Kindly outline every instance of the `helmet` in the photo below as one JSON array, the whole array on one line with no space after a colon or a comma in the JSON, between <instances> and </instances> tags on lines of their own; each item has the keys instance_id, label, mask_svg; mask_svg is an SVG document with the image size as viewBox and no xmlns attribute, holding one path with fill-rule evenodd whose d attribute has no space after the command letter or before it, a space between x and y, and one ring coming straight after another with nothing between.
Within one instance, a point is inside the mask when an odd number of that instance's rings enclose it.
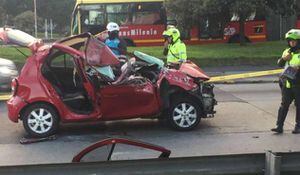
<instances>
[{"instance_id":1,"label":"helmet","mask_svg":"<svg viewBox=\"0 0 300 175\"><path fill-rule=\"evenodd\" d=\"M285 34L285 39L290 40L299 40L300 38L300 30L298 29L292 29Z\"/></svg>"},{"instance_id":2,"label":"helmet","mask_svg":"<svg viewBox=\"0 0 300 175\"><path fill-rule=\"evenodd\" d=\"M120 30L120 28L118 24L113 22L111 22L107 24L107 27L106 27L109 32L118 31Z\"/></svg>"},{"instance_id":3,"label":"helmet","mask_svg":"<svg viewBox=\"0 0 300 175\"><path fill-rule=\"evenodd\" d=\"M167 25L167 30L171 28L177 28L173 25Z\"/></svg>"},{"instance_id":4,"label":"helmet","mask_svg":"<svg viewBox=\"0 0 300 175\"><path fill-rule=\"evenodd\" d=\"M172 27L167 30L163 32L163 36L166 37L171 37L173 42L177 41L180 37L180 33L179 30L174 27Z\"/></svg>"}]
</instances>

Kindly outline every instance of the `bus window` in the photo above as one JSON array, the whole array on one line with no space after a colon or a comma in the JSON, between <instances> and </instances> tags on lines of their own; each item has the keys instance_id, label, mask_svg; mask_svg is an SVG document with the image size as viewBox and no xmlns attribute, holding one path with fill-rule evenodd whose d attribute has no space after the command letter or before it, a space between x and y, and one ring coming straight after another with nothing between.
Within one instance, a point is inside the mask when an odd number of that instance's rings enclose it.
<instances>
[{"instance_id":1,"label":"bus window","mask_svg":"<svg viewBox=\"0 0 300 175\"><path fill-rule=\"evenodd\" d=\"M104 23L104 5L82 5L84 6L80 6L81 18L82 23L84 23L86 25L99 25Z\"/></svg>"},{"instance_id":2,"label":"bus window","mask_svg":"<svg viewBox=\"0 0 300 175\"><path fill-rule=\"evenodd\" d=\"M264 30L263 32L264 26L262 25L258 25L254 26L254 33L256 34L260 34L264 32Z\"/></svg>"},{"instance_id":3,"label":"bus window","mask_svg":"<svg viewBox=\"0 0 300 175\"><path fill-rule=\"evenodd\" d=\"M260 12L261 13L257 12L253 12L250 14L251 15L247 17L246 21L254 21L265 20L265 15ZM239 21L240 17L236 14L233 14L232 19L231 17L231 21Z\"/></svg>"},{"instance_id":4,"label":"bus window","mask_svg":"<svg viewBox=\"0 0 300 175\"><path fill-rule=\"evenodd\" d=\"M138 3L134 5L133 10L132 24L139 25L149 25L160 24L164 24L164 23L166 19L166 13L163 11L165 11L163 8L162 3Z\"/></svg>"},{"instance_id":5,"label":"bus window","mask_svg":"<svg viewBox=\"0 0 300 175\"><path fill-rule=\"evenodd\" d=\"M110 22L115 22L119 24L126 25L130 24L131 22L131 16L129 11L130 7L130 4L108 4L106 7L107 17L107 21Z\"/></svg>"},{"instance_id":6,"label":"bus window","mask_svg":"<svg viewBox=\"0 0 300 175\"><path fill-rule=\"evenodd\" d=\"M201 39L213 39L222 38L223 34L223 30L222 28L221 21L220 21L215 18L211 16L209 17L202 17L200 20L200 26L199 35Z\"/></svg>"},{"instance_id":7,"label":"bus window","mask_svg":"<svg viewBox=\"0 0 300 175\"><path fill-rule=\"evenodd\" d=\"M100 31L104 29L105 28L101 25L105 24L105 6L100 4L98 6L98 4L96 5L84 5L80 6L80 15L82 31L87 31L92 33L93 34L97 33L100 29Z\"/></svg>"}]
</instances>

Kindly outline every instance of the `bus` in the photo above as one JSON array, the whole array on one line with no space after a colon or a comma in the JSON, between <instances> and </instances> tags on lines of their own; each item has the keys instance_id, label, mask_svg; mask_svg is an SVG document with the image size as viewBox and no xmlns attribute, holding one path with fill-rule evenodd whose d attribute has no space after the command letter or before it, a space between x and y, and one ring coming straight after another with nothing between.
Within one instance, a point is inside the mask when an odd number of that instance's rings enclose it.
<instances>
[{"instance_id":1,"label":"bus","mask_svg":"<svg viewBox=\"0 0 300 175\"><path fill-rule=\"evenodd\" d=\"M126 41L129 46L148 46L163 45L164 41L162 34L166 27L168 20L169 14L164 6L164 0L77 0L72 16L71 33L73 35L85 32L89 32L95 34L105 31L108 22L117 22L121 27L119 35ZM225 42L237 42L238 38L239 28L238 21L233 20L226 25L225 28L220 28L217 23L214 23L210 24L208 19L202 17L203 25L192 28L188 33L188 37L184 39L185 43L190 44L220 43ZM246 40L255 42L258 41L266 41L266 24L265 20L257 20L253 19L246 22L245 25L245 30ZM214 24L217 26L212 26Z\"/></svg>"}]
</instances>

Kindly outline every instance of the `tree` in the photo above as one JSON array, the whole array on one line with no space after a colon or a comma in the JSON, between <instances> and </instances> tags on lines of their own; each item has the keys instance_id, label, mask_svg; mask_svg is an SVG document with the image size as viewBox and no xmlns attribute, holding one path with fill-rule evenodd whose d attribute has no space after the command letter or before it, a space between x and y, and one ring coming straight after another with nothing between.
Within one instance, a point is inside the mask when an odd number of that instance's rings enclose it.
<instances>
[{"instance_id":1,"label":"tree","mask_svg":"<svg viewBox=\"0 0 300 175\"><path fill-rule=\"evenodd\" d=\"M25 11L29 10L33 10L33 0L1 0L2 2L1 1L2 6L6 11L9 15L16 16Z\"/></svg>"},{"instance_id":2,"label":"tree","mask_svg":"<svg viewBox=\"0 0 300 175\"><path fill-rule=\"evenodd\" d=\"M210 23L209 27L208 25L210 31L217 30L218 30L219 36L222 36L222 38L224 34L224 30L223 30L230 20L232 15L230 11L230 0L205 0L204 3L202 14L199 14L200 18L206 17Z\"/></svg>"},{"instance_id":3,"label":"tree","mask_svg":"<svg viewBox=\"0 0 300 175\"><path fill-rule=\"evenodd\" d=\"M296 9L299 9L300 1L298 0L267 0L266 3L267 7L274 11L275 13L280 15L284 17L287 17L295 14L296 13Z\"/></svg>"},{"instance_id":4,"label":"tree","mask_svg":"<svg viewBox=\"0 0 300 175\"><path fill-rule=\"evenodd\" d=\"M214 19L209 21L218 23L214 26L219 26L220 29L223 29L230 20L231 16L234 14L238 16L240 20L239 19L240 27L240 39L241 45L245 45L244 24L246 20L252 13L262 9L265 7L265 0L206 0L166 0L167 9L176 14L176 18L181 26L184 26L189 29L194 25L199 25L200 19L209 18Z\"/></svg>"},{"instance_id":5,"label":"tree","mask_svg":"<svg viewBox=\"0 0 300 175\"><path fill-rule=\"evenodd\" d=\"M6 19L6 13L4 9L2 9L4 8L0 6L0 26L4 26L5 24L5 19L6 21L5 17Z\"/></svg>"},{"instance_id":6,"label":"tree","mask_svg":"<svg viewBox=\"0 0 300 175\"><path fill-rule=\"evenodd\" d=\"M193 26L197 24L197 22L198 16L201 11L201 9L203 6L203 0L166 0L165 2L165 6L166 6L168 15L172 14L171 15L173 19L174 18L177 21L179 28L189 31L192 27Z\"/></svg>"},{"instance_id":7,"label":"tree","mask_svg":"<svg viewBox=\"0 0 300 175\"><path fill-rule=\"evenodd\" d=\"M67 31L70 27L71 22L71 18L72 9L74 8L75 4L75 0L62 0L56 1L52 0L46 1L48 0L37 0L37 13L39 17L46 19L52 19L53 21L55 27L56 25L55 31L61 33L63 33ZM3 23L1 19L1 11L2 13L1 6L5 11L5 19L8 14L9 18L10 19L11 19L17 16L18 16L19 19L21 14L26 11L33 11L34 6L33 1L34 0L0 0L0 23ZM16 26L20 26L19 24L15 24L15 27ZM9 23L9 25L14 25L14 24ZM29 14L28 12L27 15Z\"/></svg>"},{"instance_id":8,"label":"tree","mask_svg":"<svg viewBox=\"0 0 300 175\"><path fill-rule=\"evenodd\" d=\"M229 5L228 0L166 0L165 5L167 9L169 14L171 13L178 22L179 27L184 28L187 32L194 26L199 26L203 25L203 21L209 21L209 23L217 23L214 25L207 26L212 29L216 26L221 29L225 26L225 24L229 22L230 18L230 13L228 5Z\"/></svg>"},{"instance_id":9,"label":"tree","mask_svg":"<svg viewBox=\"0 0 300 175\"><path fill-rule=\"evenodd\" d=\"M40 17L47 19L52 19L56 27L55 30L60 33L64 33L71 30L70 29L72 11L75 5L75 0L62 0L58 1L37 1L37 13L38 13Z\"/></svg>"},{"instance_id":10,"label":"tree","mask_svg":"<svg viewBox=\"0 0 300 175\"><path fill-rule=\"evenodd\" d=\"M14 18L14 21L15 27L28 33L33 34L34 32L34 13L31 11L26 11L18 15ZM38 16L38 24L39 22L40 24L41 20Z\"/></svg>"},{"instance_id":11,"label":"tree","mask_svg":"<svg viewBox=\"0 0 300 175\"><path fill-rule=\"evenodd\" d=\"M245 45L245 29L244 25L246 21L246 20L252 13L257 11L265 7L265 1L263 0L250 0L252 1L246 0L231 0L230 3L230 9L232 13L232 14L236 14L239 18L239 22L240 32L239 31L240 39L240 45Z\"/></svg>"}]
</instances>

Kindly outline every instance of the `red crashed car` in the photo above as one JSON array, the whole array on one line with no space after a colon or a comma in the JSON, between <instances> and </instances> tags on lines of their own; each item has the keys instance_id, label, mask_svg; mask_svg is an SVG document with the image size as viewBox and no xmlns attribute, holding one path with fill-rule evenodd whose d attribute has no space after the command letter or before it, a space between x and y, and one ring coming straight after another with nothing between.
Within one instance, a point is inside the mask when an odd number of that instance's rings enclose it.
<instances>
[{"instance_id":1,"label":"red crashed car","mask_svg":"<svg viewBox=\"0 0 300 175\"><path fill-rule=\"evenodd\" d=\"M87 33L67 38L50 45L45 44L31 36L18 30L3 27L0 31L0 37L4 42L29 47L33 53L28 58L19 76L12 81L12 96L7 103L9 119L14 122L22 120L26 131L31 135L37 137L44 137L56 133L60 123L91 121L106 121L148 117L164 117L173 128L184 131L193 129L197 126L201 118L211 117L215 113L214 109L215 101L213 91L213 85L205 82L209 79L200 68L191 62L183 63L179 70L165 68L161 60L137 51L132 54L130 59L116 57L109 48L96 38Z\"/></svg>"}]
</instances>

